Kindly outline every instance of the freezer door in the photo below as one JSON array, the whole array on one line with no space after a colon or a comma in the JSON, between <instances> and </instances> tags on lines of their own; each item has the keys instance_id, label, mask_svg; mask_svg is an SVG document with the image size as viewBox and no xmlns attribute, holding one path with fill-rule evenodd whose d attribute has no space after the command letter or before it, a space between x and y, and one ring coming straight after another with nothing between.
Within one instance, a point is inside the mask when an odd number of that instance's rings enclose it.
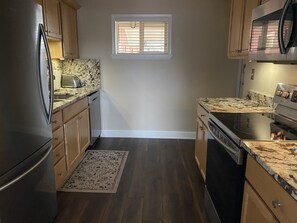
<instances>
[{"instance_id":1,"label":"freezer door","mask_svg":"<svg viewBox=\"0 0 297 223\"><path fill-rule=\"evenodd\" d=\"M39 154L34 161L32 159L30 165L22 170L24 171L0 186L0 223L18 223L22 222L39 223L49 223L53 221L57 212L56 198L56 194L54 182L53 157L51 147Z\"/></svg>"},{"instance_id":2,"label":"freezer door","mask_svg":"<svg viewBox=\"0 0 297 223\"><path fill-rule=\"evenodd\" d=\"M0 177L7 172L15 167L33 154L51 140L52 136L50 121L51 117L52 97L51 93L52 89L51 81L52 77L50 72L51 66L49 53L46 53L46 38L44 38L42 31L42 7L31 0L11 0L1 2L0 13L0 27L2 35L0 35L0 124Z\"/></svg>"}]
</instances>

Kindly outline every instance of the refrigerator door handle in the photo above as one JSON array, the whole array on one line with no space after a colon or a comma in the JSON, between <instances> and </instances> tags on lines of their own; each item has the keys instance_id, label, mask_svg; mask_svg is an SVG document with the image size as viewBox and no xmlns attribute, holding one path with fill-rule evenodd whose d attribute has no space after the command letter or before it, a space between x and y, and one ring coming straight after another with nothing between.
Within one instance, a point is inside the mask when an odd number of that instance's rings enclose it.
<instances>
[{"instance_id":1,"label":"refrigerator door handle","mask_svg":"<svg viewBox=\"0 0 297 223\"><path fill-rule=\"evenodd\" d=\"M48 157L51 152L52 148L50 147L44 156L34 165L29 169L11 181L0 187L0 192L4 190L8 187L17 182L23 178L31 172L36 168Z\"/></svg>"},{"instance_id":2,"label":"refrigerator door handle","mask_svg":"<svg viewBox=\"0 0 297 223\"><path fill-rule=\"evenodd\" d=\"M49 124L51 123L53 107L53 95L54 91L53 84L53 72L50 52L46 36L43 25L39 23L39 34L40 32L39 39L39 53L38 59L39 69L39 74L41 90L42 100L44 106L44 110L46 115L47 123ZM47 62L47 70L48 74L44 74L42 71L42 59L45 59ZM46 55L42 55L42 41L45 49ZM43 75L48 75L48 80L44 79ZM47 86L49 90L44 90L45 86ZM44 56L47 58L42 58L42 56ZM49 101L47 100L49 97Z\"/></svg>"}]
</instances>

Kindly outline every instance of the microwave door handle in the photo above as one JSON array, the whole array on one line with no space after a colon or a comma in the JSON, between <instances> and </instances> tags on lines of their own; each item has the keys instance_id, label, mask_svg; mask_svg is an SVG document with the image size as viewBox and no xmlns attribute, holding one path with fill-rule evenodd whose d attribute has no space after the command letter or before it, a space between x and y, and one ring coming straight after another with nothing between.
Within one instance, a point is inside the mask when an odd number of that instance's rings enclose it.
<instances>
[{"instance_id":1,"label":"microwave door handle","mask_svg":"<svg viewBox=\"0 0 297 223\"><path fill-rule=\"evenodd\" d=\"M279 22L278 29L278 41L281 54L286 54L287 49L284 43L283 34L284 27L285 17L287 13L289 5L291 4L292 0L287 0L284 6L282 14Z\"/></svg>"},{"instance_id":2,"label":"microwave door handle","mask_svg":"<svg viewBox=\"0 0 297 223\"><path fill-rule=\"evenodd\" d=\"M40 83L41 87L41 91L42 99L44 106L47 122L49 124L51 123L53 108L53 91L54 93L53 84L53 71L51 61L51 57L49 48L48 44L43 25L39 23L40 37L38 37L43 39L43 41L46 53L47 59L47 64L49 75L49 83ZM44 95L43 89L42 89L46 84L49 88L49 95L48 95ZM41 40L39 40L39 66L41 66L40 59L41 53ZM43 80L42 75L46 75L41 73L41 67L39 69L40 81L42 82ZM45 97L47 97L49 96L49 100L48 105L47 107L46 104L47 100L45 100Z\"/></svg>"}]
</instances>

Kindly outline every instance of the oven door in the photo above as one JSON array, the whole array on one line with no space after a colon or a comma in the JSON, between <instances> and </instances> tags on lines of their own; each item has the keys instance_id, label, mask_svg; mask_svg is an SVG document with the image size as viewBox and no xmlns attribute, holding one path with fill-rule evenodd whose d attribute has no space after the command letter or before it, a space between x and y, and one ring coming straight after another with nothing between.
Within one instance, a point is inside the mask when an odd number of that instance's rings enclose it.
<instances>
[{"instance_id":1,"label":"oven door","mask_svg":"<svg viewBox=\"0 0 297 223\"><path fill-rule=\"evenodd\" d=\"M210 120L209 125L209 133L207 147L207 157L206 180L205 203L211 222L234 223L240 222L243 193L245 174L246 152L235 144L218 126ZM237 158L234 158L234 154L241 156L240 162L236 162Z\"/></svg>"}]
</instances>

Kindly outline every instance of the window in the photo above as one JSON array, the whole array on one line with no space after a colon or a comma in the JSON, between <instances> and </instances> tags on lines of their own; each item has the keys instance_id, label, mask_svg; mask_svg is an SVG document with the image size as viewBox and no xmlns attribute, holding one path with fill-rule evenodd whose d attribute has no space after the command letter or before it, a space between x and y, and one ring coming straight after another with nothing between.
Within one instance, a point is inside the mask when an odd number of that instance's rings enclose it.
<instances>
[{"instance_id":1,"label":"window","mask_svg":"<svg viewBox=\"0 0 297 223\"><path fill-rule=\"evenodd\" d=\"M135 57L146 58L146 57L150 58L154 57L159 58L169 58L171 55L171 22L172 18L171 15L112 15L113 45L113 56L126 58L130 57L135 58Z\"/></svg>"}]
</instances>

